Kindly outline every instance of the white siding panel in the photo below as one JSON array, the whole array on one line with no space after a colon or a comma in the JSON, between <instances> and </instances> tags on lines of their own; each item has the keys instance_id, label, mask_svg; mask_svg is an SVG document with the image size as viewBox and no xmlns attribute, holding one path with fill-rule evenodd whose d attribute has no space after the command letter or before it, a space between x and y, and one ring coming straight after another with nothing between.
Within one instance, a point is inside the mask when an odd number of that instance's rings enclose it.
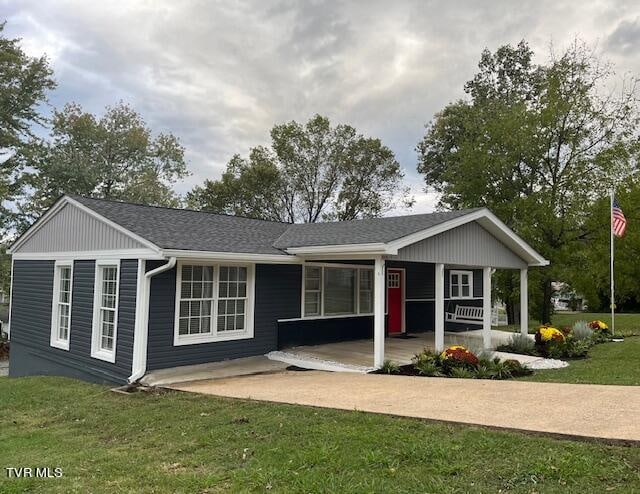
<instances>
[{"instance_id":1,"label":"white siding panel","mask_svg":"<svg viewBox=\"0 0 640 494\"><path fill-rule=\"evenodd\" d=\"M513 252L476 222L472 222L400 249L397 256L391 258L396 260L456 264L474 266L486 266L498 268L519 268L526 267L526 262Z\"/></svg>"},{"instance_id":2,"label":"white siding panel","mask_svg":"<svg viewBox=\"0 0 640 494\"><path fill-rule=\"evenodd\" d=\"M72 205L67 204L34 233L18 250L21 253L61 252L74 251L113 250L146 248L146 246Z\"/></svg>"}]
</instances>

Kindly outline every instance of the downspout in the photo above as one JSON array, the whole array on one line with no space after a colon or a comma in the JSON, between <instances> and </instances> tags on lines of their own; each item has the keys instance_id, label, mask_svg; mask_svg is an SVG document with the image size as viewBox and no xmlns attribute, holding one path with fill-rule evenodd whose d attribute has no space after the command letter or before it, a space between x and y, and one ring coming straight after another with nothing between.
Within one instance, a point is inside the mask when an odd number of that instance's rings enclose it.
<instances>
[{"instance_id":1,"label":"downspout","mask_svg":"<svg viewBox=\"0 0 640 494\"><path fill-rule=\"evenodd\" d=\"M143 377L146 373L147 355L149 309L151 278L156 275L171 269L176 265L177 257L170 257L167 263L156 268L148 272L144 273L146 263L143 259L139 261L138 277L139 281L138 286L135 330L134 333L134 346L133 350L132 373L128 380L129 383L134 383Z\"/></svg>"}]
</instances>

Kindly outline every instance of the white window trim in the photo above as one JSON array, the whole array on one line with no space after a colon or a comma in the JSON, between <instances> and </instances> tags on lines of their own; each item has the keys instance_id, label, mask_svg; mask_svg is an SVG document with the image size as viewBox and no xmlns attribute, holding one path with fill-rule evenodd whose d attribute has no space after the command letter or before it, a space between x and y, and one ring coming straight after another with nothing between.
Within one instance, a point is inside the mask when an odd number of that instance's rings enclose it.
<instances>
[{"instance_id":1,"label":"white window trim","mask_svg":"<svg viewBox=\"0 0 640 494\"><path fill-rule=\"evenodd\" d=\"M301 320L328 319L350 317L361 317L372 316L373 312L360 313L360 270L374 270L373 266L356 264L326 263L312 262L308 262L303 265L302 273L301 294ZM324 286L325 272L325 268L347 268L356 270L355 295L355 313L335 314L325 314L325 291ZM305 293L306 267L321 267L320 286L321 301L320 314L305 316Z\"/></svg>"},{"instance_id":2,"label":"white window trim","mask_svg":"<svg viewBox=\"0 0 640 494\"><path fill-rule=\"evenodd\" d=\"M71 331L72 304L73 290L73 260L56 260L54 266L54 281L52 305L51 330L50 341L50 346L68 351ZM58 310L60 290L60 280L59 267L71 267L70 280L69 307L69 325L67 339L63 340L59 338L59 317Z\"/></svg>"},{"instance_id":3,"label":"white window trim","mask_svg":"<svg viewBox=\"0 0 640 494\"><path fill-rule=\"evenodd\" d=\"M450 270L449 275L449 300L462 300L473 299L474 289L474 278L472 270ZM463 284L459 284L459 296L452 296L452 278L454 275L458 275L458 279L461 280L460 275L469 275L469 295L465 296L461 295L462 291L461 288Z\"/></svg>"},{"instance_id":4,"label":"white window trim","mask_svg":"<svg viewBox=\"0 0 640 494\"><path fill-rule=\"evenodd\" d=\"M116 357L119 304L120 272L120 259L97 259L95 263L94 288L92 334L91 357L113 363L115 363ZM101 332L100 323L100 312L102 293L102 281L100 277L100 268L104 266L116 266L117 270L116 285L116 298L114 318L113 350L109 351L100 348L100 336Z\"/></svg>"},{"instance_id":5,"label":"white window trim","mask_svg":"<svg viewBox=\"0 0 640 494\"><path fill-rule=\"evenodd\" d=\"M174 312L174 346L248 339L254 338L254 314L255 292L255 263L222 262L190 261L177 261L176 274L175 303ZM182 265L203 266L214 266L213 289L213 308L211 316L211 334L179 335L179 324ZM217 329L218 304L219 296L219 266L240 267L247 267L247 288L245 330L225 331L218 334Z\"/></svg>"}]
</instances>

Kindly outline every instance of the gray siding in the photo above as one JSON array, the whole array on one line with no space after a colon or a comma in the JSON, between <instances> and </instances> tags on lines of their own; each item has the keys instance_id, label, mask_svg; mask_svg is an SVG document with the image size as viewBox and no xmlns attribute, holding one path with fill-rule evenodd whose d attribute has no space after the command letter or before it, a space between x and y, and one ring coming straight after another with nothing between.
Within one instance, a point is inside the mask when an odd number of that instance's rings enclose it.
<instances>
[{"instance_id":1,"label":"gray siding","mask_svg":"<svg viewBox=\"0 0 640 494\"><path fill-rule=\"evenodd\" d=\"M67 204L58 212L18 249L20 253L43 252L57 252L80 251L133 249L146 248L146 246L72 205Z\"/></svg>"},{"instance_id":2,"label":"gray siding","mask_svg":"<svg viewBox=\"0 0 640 494\"><path fill-rule=\"evenodd\" d=\"M204 363L264 354L277 348L277 319L300 317L301 295L301 278L302 274L300 265L275 265L256 264L254 338L248 339L177 346L173 345L174 331L176 269L172 269L153 277L151 285L148 348L147 364L149 370L178 366ZM163 263L147 262L147 270L153 269Z\"/></svg>"},{"instance_id":3,"label":"gray siding","mask_svg":"<svg viewBox=\"0 0 640 494\"><path fill-rule=\"evenodd\" d=\"M74 262L71 323L69 351L51 347L50 343L54 261L27 261L15 260L14 269L11 333L12 345L10 372L11 376L52 374L70 376L98 382L124 383L131 372L137 277L137 260L121 260L116 353L116 363L111 363L90 357L95 269L95 262L86 260Z\"/></svg>"},{"instance_id":4,"label":"gray siding","mask_svg":"<svg viewBox=\"0 0 640 494\"><path fill-rule=\"evenodd\" d=\"M400 249L394 260L416 261L477 266L487 266L499 268L522 268L527 266L526 262L519 257L476 222L472 222Z\"/></svg>"}]
</instances>

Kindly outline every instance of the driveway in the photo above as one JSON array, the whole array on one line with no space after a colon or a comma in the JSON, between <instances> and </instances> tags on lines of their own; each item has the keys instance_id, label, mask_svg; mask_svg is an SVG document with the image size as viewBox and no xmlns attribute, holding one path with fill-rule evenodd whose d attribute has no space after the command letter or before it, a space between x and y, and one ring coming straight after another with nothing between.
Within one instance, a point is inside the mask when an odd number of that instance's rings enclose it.
<instances>
[{"instance_id":1,"label":"driveway","mask_svg":"<svg viewBox=\"0 0 640 494\"><path fill-rule=\"evenodd\" d=\"M589 385L417 377L324 372L320 371L289 371L275 374L263 374L169 385L173 389L227 397L239 398L404 416L564 435L632 441L640 441L640 387L627 386Z\"/></svg>"}]
</instances>

